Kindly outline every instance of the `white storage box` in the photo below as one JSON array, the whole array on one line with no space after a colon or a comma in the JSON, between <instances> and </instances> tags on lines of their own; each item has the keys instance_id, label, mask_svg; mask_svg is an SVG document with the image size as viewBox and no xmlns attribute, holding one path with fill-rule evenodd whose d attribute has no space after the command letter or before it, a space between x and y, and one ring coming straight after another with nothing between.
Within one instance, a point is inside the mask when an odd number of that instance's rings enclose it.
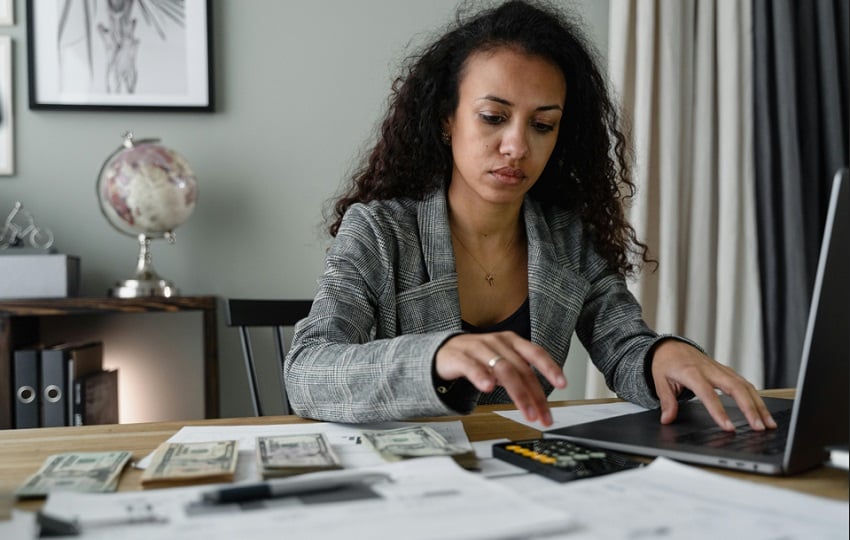
<instances>
[{"instance_id":1,"label":"white storage box","mask_svg":"<svg viewBox=\"0 0 850 540\"><path fill-rule=\"evenodd\" d=\"M80 272L80 259L76 256L60 254L8 254L8 250L0 253L0 298L50 298L76 296L79 290Z\"/></svg>"}]
</instances>

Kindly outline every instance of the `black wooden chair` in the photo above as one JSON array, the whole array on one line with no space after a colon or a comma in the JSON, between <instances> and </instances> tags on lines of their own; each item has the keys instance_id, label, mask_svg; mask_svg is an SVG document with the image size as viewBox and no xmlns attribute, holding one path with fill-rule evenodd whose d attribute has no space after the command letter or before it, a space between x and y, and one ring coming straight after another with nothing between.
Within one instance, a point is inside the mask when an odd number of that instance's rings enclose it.
<instances>
[{"instance_id":1,"label":"black wooden chair","mask_svg":"<svg viewBox=\"0 0 850 540\"><path fill-rule=\"evenodd\" d=\"M259 393L250 329L256 327L266 327L272 330L274 344L276 367L280 377L280 387L285 415L291 412L286 392L283 371L283 362L286 352L284 341L284 328L293 326L300 320L308 315L312 304L312 300L267 300L245 299L228 299L226 302L227 326L239 328L243 353L253 407L256 417L264 415Z\"/></svg>"}]
</instances>

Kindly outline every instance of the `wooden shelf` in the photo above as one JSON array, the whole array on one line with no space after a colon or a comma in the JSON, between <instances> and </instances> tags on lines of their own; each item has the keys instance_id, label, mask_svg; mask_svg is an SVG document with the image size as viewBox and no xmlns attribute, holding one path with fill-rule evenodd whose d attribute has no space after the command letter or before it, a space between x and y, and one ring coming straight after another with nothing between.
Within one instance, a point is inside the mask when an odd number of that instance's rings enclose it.
<instances>
[{"instance_id":1,"label":"wooden shelf","mask_svg":"<svg viewBox=\"0 0 850 540\"><path fill-rule=\"evenodd\" d=\"M203 312L204 406L205 418L217 418L219 414L219 391L217 325L217 298L213 296L168 297L150 297L129 299L119 298L99 298L83 297L73 298L0 300L0 382L0 405L0 429L12 428L11 355L16 348L26 346L39 341L39 320L43 317L54 317L84 315L97 315L165 312L198 311Z\"/></svg>"}]
</instances>

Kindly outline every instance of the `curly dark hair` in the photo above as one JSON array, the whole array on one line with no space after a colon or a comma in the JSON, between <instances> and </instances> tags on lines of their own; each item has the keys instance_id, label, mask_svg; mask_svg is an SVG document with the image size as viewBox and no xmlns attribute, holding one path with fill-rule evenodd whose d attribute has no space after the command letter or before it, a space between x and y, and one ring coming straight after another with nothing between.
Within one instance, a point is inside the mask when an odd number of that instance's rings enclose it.
<instances>
[{"instance_id":1,"label":"curly dark hair","mask_svg":"<svg viewBox=\"0 0 850 540\"><path fill-rule=\"evenodd\" d=\"M459 102L459 85L467 59L474 53L504 47L511 47L552 62L560 68L567 82L568 96L556 145L548 163L528 195L543 204L576 209L598 252L623 276L633 275L644 262L650 262L647 246L638 240L625 215L625 206L635 193L635 186L631 178L630 155L624 134L620 129L617 109L609 95L606 81L597 65L594 49L589 45L575 23L553 6L539 2L509 1L469 16L463 7L459 10L453 27L418 54L407 58L403 72L393 83L388 109L380 128L377 142L354 174L346 191L334 204L330 235L336 236L344 213L353 203L402 197L420 199L449 182L452 168L451 148L441 141L443 122L453 114Z\"/></svg>"}]
</instances>

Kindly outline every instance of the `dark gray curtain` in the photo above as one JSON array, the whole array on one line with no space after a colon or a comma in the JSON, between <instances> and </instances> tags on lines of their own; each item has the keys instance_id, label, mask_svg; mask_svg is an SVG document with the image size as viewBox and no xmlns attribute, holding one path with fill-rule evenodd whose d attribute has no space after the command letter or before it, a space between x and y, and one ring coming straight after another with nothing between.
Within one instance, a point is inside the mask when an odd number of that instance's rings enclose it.
<instances>
[{"instance_id":1,"label":"dark gray curtain","mask_svg":"<svg viewBox=\"0 0 850 540\"><path fill-rule=\"evenodd\" d=\"M754 127L756 191L765 363L765 388L795 386L830 186L835 171L848 163L850 139L848 135L848 79L850 71L850 0L753 0Z\"/></svg>"}]
</instances>

